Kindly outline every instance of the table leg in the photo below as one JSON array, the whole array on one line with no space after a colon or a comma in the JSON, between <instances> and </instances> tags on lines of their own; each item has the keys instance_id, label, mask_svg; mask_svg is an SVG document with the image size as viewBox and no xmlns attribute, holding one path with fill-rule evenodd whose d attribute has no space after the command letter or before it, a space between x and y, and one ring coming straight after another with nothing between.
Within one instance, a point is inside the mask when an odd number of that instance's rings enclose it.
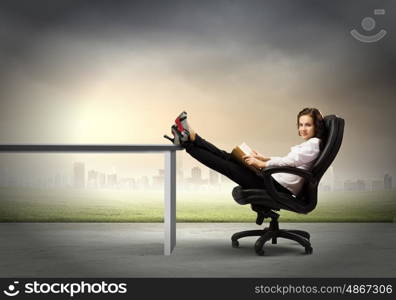
<instances>
[{"instance_id":1,"label":"table leg","mask_svg":"<svg viewBox=\"0 0 396 300\"><path fill-rule=\"evenodd\" d=\"M165 154L165 206L164 214L165 232L164 251L164 255L170 255L172 252L176 244L176 151L166 151Z\"/></svg>"}]
</instances>

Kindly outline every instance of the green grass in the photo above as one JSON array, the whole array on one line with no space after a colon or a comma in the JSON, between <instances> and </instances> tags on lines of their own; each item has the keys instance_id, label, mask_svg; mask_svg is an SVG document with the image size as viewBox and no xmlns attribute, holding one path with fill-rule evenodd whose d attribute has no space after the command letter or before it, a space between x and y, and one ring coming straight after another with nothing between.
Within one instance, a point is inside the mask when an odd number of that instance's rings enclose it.
<instances>
[{"instance_id":1,"label":"green grass","mask_svg":"<svg viewBox=\"0 0 396 300\"><path fill-rule=\"evenodd\" d=\"M53 190L0 188L0 222L162 222L164 206L163 199L164 191L149 191L145 192L108 190ZM312 213L305 215L281 210L281 221L292 222L394 222L396 218L396 191L365 192L320 192L318 206ZM231 192L177 192L177 221L182 222L254 222L255 216L249 205L241 206L233 201Z\"/></svg>"}]
</instances>

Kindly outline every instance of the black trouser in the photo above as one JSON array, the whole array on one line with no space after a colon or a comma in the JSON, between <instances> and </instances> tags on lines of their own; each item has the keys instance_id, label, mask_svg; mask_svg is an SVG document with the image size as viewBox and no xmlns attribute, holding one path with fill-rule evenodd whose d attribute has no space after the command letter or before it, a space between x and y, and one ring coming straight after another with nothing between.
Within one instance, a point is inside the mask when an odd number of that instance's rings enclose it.
<instances>
[{"instance_id":1,"label":"black trouser","mask_svg":"<svg viewBox=\"0 0 396 300\"><path fill-rule=\"evenodd\" d=\"M238 184L243 188L248 189L257 188L265 190L264 179L248 168L238 163L231 159L231 154L223 150L218 149L218 148L198 135L197 133L194 141L189 141L184 144L183 145L188 153L193 157L208 167L224 175ZM279 184L276 180L272 179L277 190L283 192L291 194L289 190Z\"/></svg>"}]
</instances>

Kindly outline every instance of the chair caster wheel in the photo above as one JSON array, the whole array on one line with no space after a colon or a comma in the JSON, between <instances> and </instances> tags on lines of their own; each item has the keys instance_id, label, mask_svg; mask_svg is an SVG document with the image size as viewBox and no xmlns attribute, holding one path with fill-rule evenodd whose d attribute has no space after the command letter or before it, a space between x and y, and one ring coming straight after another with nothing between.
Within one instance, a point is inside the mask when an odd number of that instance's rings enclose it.
<instances>
[{"instance_id":1,"label":"chair caster wheel","mask_svg":"<svg viewBox=\"0 0 396 300\"><path fill-rule=\"evenodd\" d=\"M234 248L238 248L239 246L239 242L236 240L232 240L232 247Z\"/></svg>"},{"instance_id":2,"label":"chair caster wheel","mask_svg":"<svg viewBox=\"0 0 396 300\"><path fill-rule=\"evenodd\" d=\"M263 241L262 236L259 238L258 238L255 244L254 248L257 255L262 256L264 255L264 251L263 248L265 241Z\"/></svg>"},{"instance_id":3,"label":"chair caster wheel","mask_svg":"<svg viewBox=\"0 0 396 300\"><path fill-rule=\"evenodd\" d=\"M258 251L257 249L255 250L257 255L262 256L264 256L264 252L265 253L263 249L259 249Z\"/></svg>"},{"instance_id":4,"label":"chair caster wheel","mask_svg":"<svg viewBox=\"0 0 396 300\"><path fill-rule=\"evenodd\" d=\"M312 254L313 250L313 248L309 246L305 248L305 253L308 254Z\"/></svg>"}]
</instances>

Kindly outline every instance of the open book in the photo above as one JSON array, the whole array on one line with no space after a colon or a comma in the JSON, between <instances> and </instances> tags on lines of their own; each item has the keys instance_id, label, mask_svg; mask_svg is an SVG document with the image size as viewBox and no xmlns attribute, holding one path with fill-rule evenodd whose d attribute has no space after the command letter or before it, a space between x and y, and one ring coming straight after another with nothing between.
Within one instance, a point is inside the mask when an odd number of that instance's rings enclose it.
<instances>
[{"instance_id":1,"label":"open book","mask_svg":"<svg viewBox=\"0 0 396 300\"><path fill-rule=\"evenodd\" d=\"M231 154L231 158L236 161L247 167L253 171L257 173L258 169L254 167L249 165L244 161L243 156L247 155L251 155L253 151L252 150L247 144L243 142L241 145L237 146L232 150Z\"/></svg>"}]
</instances>

